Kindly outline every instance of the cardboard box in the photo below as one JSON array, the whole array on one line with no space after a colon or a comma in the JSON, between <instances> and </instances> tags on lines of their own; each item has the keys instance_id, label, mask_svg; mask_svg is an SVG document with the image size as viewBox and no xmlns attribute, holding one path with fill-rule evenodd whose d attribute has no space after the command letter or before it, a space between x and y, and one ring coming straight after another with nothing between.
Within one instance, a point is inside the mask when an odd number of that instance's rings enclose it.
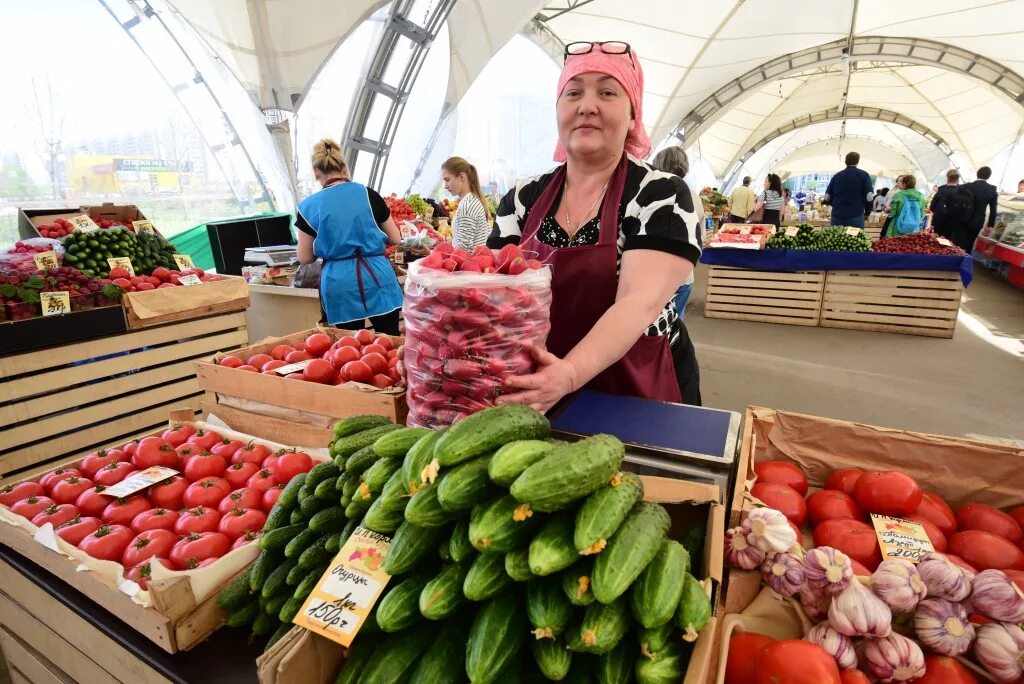
<instances>
[{"instance_id":1,"label":"cardboard box","mask_svg":"<svg viewBox=\"0 0 1024 684\"><path fill-rule=\"evenodd\" d=\"M111 203L104 203L100 205L84 205L80 208L82 213L86 213L95 221L102 219L107 219L129 225L133 221L146 219L146 217L136 205L119 205Z\"/></svg>"},{"instance_id":2,"label":"cardboard box","mask_svg":"<svg viewBox=\"0 0 1024 684\"><path fill-rule=\"evenodd\" d=\"M223 279L199 285L157 289L125 293L122 300L127 315L128 327L133 330L232 311L244 311L249 306L248 285L244 279L236 276L222 276Z\"/></svg>"},{"instance_id":3,"label":"cardboard box","mask_svg":"<svg viewBox=\"0 0 1024 684\"><path fill-rule=\"evenodd\" d=\"M725 508L720 502L720 492L716 486L666 478L641 476L645 489L645 500L663 504L669 512L672 522L669 535L678 539L691 524L706 524L704 553L693 573L698 579L711 579L713 607L717 607L718 587L722 576ZM332 641L299 627L295 627L257 661L260 684L330 684L343 662L346 649ZM718 658L714 651L719 623L718 618L713 618L694 645L687 674L682 684L703 684L708 681Z\"/></svg>"},{"instance_id":4,"label":"cardboard box","mask_svg":"<svg viewBox=\"0 0 1024 684\"><path fill-rule=\"evenodd\" d=\"M52 224L57 217L69 218L83 213L79 207L69 207L65 208L39 208L35 209L19 208L18 213L18 220L19 238L28 239L41 237L37 228L40 224Z\"/></svg>"}]
</instances>

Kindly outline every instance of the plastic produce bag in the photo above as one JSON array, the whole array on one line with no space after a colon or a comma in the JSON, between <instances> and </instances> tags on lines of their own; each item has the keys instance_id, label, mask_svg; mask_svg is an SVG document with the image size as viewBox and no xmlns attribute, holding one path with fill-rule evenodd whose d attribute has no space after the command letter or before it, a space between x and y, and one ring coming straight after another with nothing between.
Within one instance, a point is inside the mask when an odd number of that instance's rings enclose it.
<instances>
[{"instance_id":1,"label":"plastic produce bag","mask_svg":"<svg viewBox=\"0 0 1024 684\"><path fill-rule=\"evenodd\" d=\"M550 330L551 272L549 267L530 269L518 275L454 272L426 267L420 261L410 264L405 286L404 314L406 330L404 357L408 382L409 425L436 429L446 427L461 418L492 405L501 393L504 379L510 375L524 375L535 371L536 364L530 352L530 346L543 346Z\"/></svg>"},{"instance_id":2,"label":"plastic produce bag","mask_svg":"<svg viewBox=\"0 0 1024 684\"><path fill-rule=\"evenodd\" d=\"M37 270L34 259L37 254L50 251L54 251L59 264L63 264L63 256L65 251L60 240L40 237L16 241L10 248L0 255L0 270L13 270L25 272Z\"/></svg>"}]
</instances>

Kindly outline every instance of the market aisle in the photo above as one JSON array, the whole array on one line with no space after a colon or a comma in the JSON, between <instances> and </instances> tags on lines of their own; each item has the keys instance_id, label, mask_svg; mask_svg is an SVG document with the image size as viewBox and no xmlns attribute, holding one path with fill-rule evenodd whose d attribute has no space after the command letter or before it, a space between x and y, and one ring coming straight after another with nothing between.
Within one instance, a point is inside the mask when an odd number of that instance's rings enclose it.
<instances>
[{"instance_id":1,"label":"market aisle","mask_svg":"<svg viewBox=\"0 0 1024 684\"><path fill-rule=\"evenodd\" d=\"M1024 440L1024 407L1020 400L1024 377L1024 293L982 268L976 268L975 278L967 292L953 340L904 335L757 323L705 318L703 314L706 267L700 265L686 322L696 346L701 369L704 405L741 411L748 403L892 427L952 435L975 434Z\"/></svg>"}]
</instances>

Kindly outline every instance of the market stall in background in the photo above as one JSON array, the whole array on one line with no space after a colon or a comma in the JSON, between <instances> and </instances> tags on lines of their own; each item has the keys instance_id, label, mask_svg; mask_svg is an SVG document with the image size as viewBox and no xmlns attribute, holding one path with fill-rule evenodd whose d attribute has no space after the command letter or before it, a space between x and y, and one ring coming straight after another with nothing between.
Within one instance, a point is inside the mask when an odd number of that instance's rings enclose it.
<instances>
[{"instance_id":1,"label":"market stall in background","mask_svg":"<svg viewBox=\"0 0 1024 684\"><path fill-rule=\"evenodd\" d=\"M1013 197L1001 197L995 227L987 227L983 228L974 245L974 257L978 263L993 270L1010 283L1020 288L1024 288L1024 194L1019 194Z\"/></svg>"}]
</instances>

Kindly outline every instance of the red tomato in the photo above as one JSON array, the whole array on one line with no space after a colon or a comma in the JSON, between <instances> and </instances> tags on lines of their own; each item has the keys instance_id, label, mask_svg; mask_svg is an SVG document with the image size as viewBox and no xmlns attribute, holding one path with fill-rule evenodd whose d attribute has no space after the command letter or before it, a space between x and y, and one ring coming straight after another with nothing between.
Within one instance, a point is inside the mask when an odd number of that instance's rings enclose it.
<instances>
[{"instance_id":1,"label":"red tomato","mask_svg":"<svg viewBox=\"0 0 1024 684\"><path fill-rule=\"evenodd\" d=\"M807 478L799 467L787 461L763 461L755 465L754 469L757 476L757 482L786 485L790 486L802 496L807 495L808 485Z\"/></svg>"},{"instance_id":2,"label":"red tomato","mask_svg":"<svg viewBox=\"0 0 1024 684\"><path fill-rule=\"evenodd\" d=\"M270 470L272 473L275 471L277 462L280 454L284 453L284 449L280 449L275 455L271 455L264 459L261 470L262 469Z\"/></svg>"},{"instance_id":3,"label":"red tomato","mask_svg":"<svg viewBox=\"0 0 1024 684\"><path fill-rule=\"evenodd\" d=\"M190 458L184 468L184 476L188 481L193 482L211 477L221 477L224 473L227 467L227 461L225 457L211 453L201 453Z\"/></svg>"},{"instance_id":4,"label":"red tomato","mask_svg":"<svg viewBox=\"0 0 1024 684\"><path fill-rule=\"evenodd\" d=\"M194 508L200 506L216 509L221 500L230 493L231 487L224 478L214 477L208 477L190 484L185 490L182 500L183 505L187 508Z\"/></svg>"},{"instance_id":5,"label":"red tomato","mask_svg":"<svg viewBox=\"0 0 1024 684\"><path fill-rule=\"evenodd\" d=\"M78 514L77 508L72 503L66 503L60 504L56 503L40 511L31 521L35 525L40 527L48 522L55 528L75 518Z\"/></svg>"},{"instance_id":6,"label":"red tomato","mask_svg":"<svg viewBox=\"0 0 1024 684\"><path fill-rule=\"evenodd\" d=\"M855 670L843 670L840 674L840 680L841 684L870 684L871 680L862 671L853 669ZM915 680L919 682L923 680Z\"/></svg>"},{"instance_id":7,"label":"red tomato","mask_svg":"<svg viewBox=\"0 0 1024 684\"><path fill-rule=\"evenodd\" d=\"M260 536L259 533L251 532L247 532L236 539L230 548L233 550L251 542L258 540Z\"/></svg>"},{"instance_id":8,"label":"red tomato","mask_svg":"<svg viewBox=\"0 0 1024 684\"><path fill-rule=\"evenodd\" d=\"M314 357L322 357L330 348L333 342L331 337L323 333L314 333L306 338L304 345L306 351Z\"/></svg>"},{"instance_id":9,"label":"red tomato","mask_svg":"<svg viewBox=\"0 0 1024 684\"><path fill-rule=\"evenodd\" d=\"M976 574L978 573L978 569L973 566L960 557L954 554L950 553L945 553L946 557L952 562L959 566Z\"/></svg>"},{"instance_id":10,"label":"red tomato","mask_svg":"<svg viewBox=\"0 0 1024 684\"><path fill-rule=\"evenodd\" d=\"M1024 571L1011 569L1007 569L1003 571L1023 593L1024 591Z\"/></svg>"},{"instance_id":11,"label":"red tomato","mask_svg":"<svg viewBox=\"0 0 1024 684\"><path fill-rule=\"evenodd\" d=\"M75 505L83 516L88 516L99 517L108 504L114 499L101 493L107 488L102 485L95 485L81 493L75 501Z\"/></svg>"},{"instance_id":12,"label":"red tomato","mask_svg":"<svg viewBox=\"0 0 1024 684\"><path fill-rule=\"evenodd\" d=\"M77 547L83 539L97 530L102 523L100 519L96 517L85 517L77 516L56 528L56 532L59 537L67 543Z\"/></svg>"},{"instance_id":13,"label":"red tomato","mask_svg":"<svg viewBox=\"0 0 1024 684\"><path fill-rule=\"evenodd\" d=\"M284 488L284 485L278 484L266 491L263 496L262 501L262 509L268 513L276 503Z\"/></svg>"},{"instance_id":14,"label":"red tomato","mask_svg":"<svg viewBox=\"0 0 1024 684\"><path fill-rule=\"evenodd\" d=\"M264 493L246 487L242 487L233 491L218 504L218 512L223 515L234 508L259 508L263 502Z\"/></svg>"},{"instance_id":15,"label":"red tomato","mask_svg":"<svg viewBox=\"0 0 1024 684\"><path fill-rule=\"evenodd\" d=\"M135 454L132 458L132 462L138 470L144 470L150 467L157 466L176 468L179 462L179 458L174 446L161 438L153 437L147 437L140 441Z\"/></svg>"},{"instance_id":16,"label":"red tomato","mask_svg":"<svg viewBox=\"0 0 1024 684\"><path fill-rule=\"evenodd\" d=\"M394 343L391 338L385 335L378 335L375 339L373 343L374 345L378 345L384 348L386 352L394 351Z\"/></svg>"},{"instance_id":17,"label":"red tomato","mask_svg":"<svg viewBox=\"0 0 1024 684\"><path fill-rule=\"evenodd\" d=\"M361 345L365 346L371 344L374 340L374 334L370 331L366 329L362 329L355 333L354 337Z\"/></svg>"},{"instance_id":18,"label":"red tomato","mask_svg":"<svg viewBox=\"0 0 1024 684\"><path fill-rule=\"evenodd\" d=\"M388 362L385 356L379 353L373 353L362 356L362 362L369 366L375 374L380 374L388 369Z\"/></svg>"},{"instance_id":19,"label":"red tomato","mask_svg":"<svg viewBox=\"0 0 1024 684\"><path fill-rule=\"evenodd\" d=\"M182 471L184 467L191 458L202 453L206 453L206 450L192 443L185 443L176 448L176 452L179 458L179 463L177 468Z\"/></svg>"},{"instance_id":20,"label":"red tomato","mask_svg":"<svg viewBox=\"0 0 1024 684\"><path fill-rule=\"evenodd\" d=\"M917 514L908 516L905 519L917 522L923 526L927 535L933 546L935 551L943 553L947 550L947 539L940 529L933 523L929 520Z\"/></svg>"},{"instance_id":21,"label":"red tomato","mask_svg":"<svg viewBox=\"0 0 1024 684\"><path fill-rule=\"evenodd\" d=\"M103 524L94 532L83 538L77 547L94 558L113 561L120 563L125 549L135 536L131 529L123 525L111 524Z\"/></svg>"},{"instance_id":22,"label":"red tomato","mask_svg":"<svg viewBox=\"0 0 1024 684\"><path fill-rule=\"evenodd\" d=\"M285 379L294 380L305 381L304 375L300 372L295 372L284 376Z\"/></svg>"},{"instance_id":23,"label":"red tomato","mask_svg":"<svg viewBox=\"0 0 1024 684\"><path fill-rule=\"evenodd\" d=\"M223 437L215 431L208 431L200 429L189 438L188 442L197 446L204 450L209 451L212 446L220 441Z\"/></svg>"},{"instance_id":24,"label":"red tomato","mask_svg":"<svg viewBox=\"0 0 1024 684\"><path fill-rule=\"evenodd\" d=\"M170 552L178 538L175 533L165 529L154 529L142 532L131 541L125 550L121 562L125 567L130 568L138 565L153 557L166 557Z\"/></svg>"},{"instance_id":25,"label":"red tomato","mask_svg":"<svg viewBox=\"0 0 1024 684\"><path fill-rule=\"evenodd\" d=\"M148 590L148 584L151 578L152 563L158 563L171 570L170 561L165 558L155 557L126 570L124 574L125 579L130 580L138 584L141 589Z\"/></svg>"},{"instance_id":26,"label":"red tomato","mask_svg":"<svg viewBox=\"0 0 1024 684\"><path fill-rule=\"evenodd\" d=\"M313 357L307 352L300 350L292 351L286 356L285 360L287 364L293 364L312 359Z\"/></svg>"},{"instance_id":27,"label":"red tomato","mask_svg":"<svg viewBox=\"0 0 1024 684\"><path fill-rule=\"evenodd\" d=\"M251 476L246 486L250 489L259 492L261 496L277 483L274 475L271 470L264 468Z\"/></svg>"},{"instance_id":28,"label":"red tomato","mask_svg":"<svg viewBox=\"0 0 1024 684\"><path fill-rule=\"evenodd\" d=\"M958 531L957 521L952 510L944 500L936 493L925 491L922 496L922 500L917 509L916 514L929 520L948 538Z\"/></svg>"},{"instance_id":29,"label":"red tomato","mask_svg":"<svg viewBox=\"0 0 1024 684\"><path fill-rule=\"evenodd\" d=\"M93 478L99 469L119 460L117 451L112 451L100 450L90 454L80 463L79 468L84 476L89 478Z\"/></svg>"},{"instance_id":30,"label":"red tomato","mask_svg":"<svg viewBox=\"0 0 1024 684\"><path fill-rule=\"evenodd\" d=\"M217 528L221 518L221 514L213 508L208 508L201 506L186 510L180 515L174 526L174 532L179 535L215 531Z\"/></svg>"},{"instance_id":31,"label":"red tomato","mask_svg":"<svg viewBox=\"0 0 1024 684\"><path fill-rule=\"evenodd\" d=\"M352 347L357 350L361 350L363 345L354 337L350 336L346 336L341 338L335 343L335 347L348 346Z\"/></svg>"},{"instance_id":32,"label":"red tomato","mask_svg":"<svg viewBox=\"0 0 1024 684\"><path fill-rule=\"evenodd\" d=\"M224 515L219 522L218 531L225 535L233 541L247 532L257 532L261 531L266 520L266 515L263 511L256 509L247 509L235 508Z\"/></svg>"},{"instance_id":33,"label":"red tomato","mask_svg":"<svg viewBox=\"0 0 1024 684\"><path fill-rule=\"evenodd\" d=\"M1024 530L1024 505L1015 508L1010 511L1010 514L1018 523Z\"/></svg>"},{"instance_id":34,"label":"red tomato","mask_svg":"<svg viewBox=\"0 0 1024 684\"><path fill-rule=\"evenodd\" d=\"M864 474L864 470L857 468L848 468L833 471L828 477L824 484L824 489L842 491L852 497L857 480Z\"/></svg>"},{"instance_id":35,"label":"red tomato","mask_svg":"<svg viewBox=\"0 0 1024 684\"><path fill-rule=\"evenodd\" d=\"M752 495L769 507L780 511L797 526L801 526L806 518L807 511L805 502L802 496L789 486L757 482L751 489Z\"/></svg>"},{"instance_id":36,"label":"red tomato","mask_svg":"<svg viewBox=\"0 0 1024 684\"><path fill-rule=\"evenodd\" d=\"M813 493L808 497L806 502L809 516L812 526L815 526L826 520L835 519L847 519L864 520L864 515L853 499L843 491L824 489Z\"/></svg>"},{"instance_id":37,"label":"red tomato","mask_svg":"<svg viewBox=\"0 0 1024 684\"><path fill-rule=\"evenodd\" d=\"M151 501L155 506L172 510L179 510L182 506L182 498L189 483L183 476L177 475L164 480L150 488L148 495Z\"/></svg>"},{"instance_id":38,"label":"red tomato","mask_svg":"<svg viewBox=\"0 0 1024 684\"><path fill-rule=\"evenodd\" d=\"M235 356L231 355L224 357L220 360L219 365L230 368L236 368L244 364L243 363L242 360Z\"/></svg>"},{"instance_id":39,"label":"red tomato","mask_svg":"<svg viewBox=\"0 0 1024 684\"><path fill-rule=\"evenodd\" d=\"M373 377L373 369L363 360L346 363L342 368L343 377L351 381L365 383L369 384Z\"/></svg>"},{"instance_id":40,"label":"red tomato","mask_svg":"<svg viewBox=\"0 0 1024 684\"><path fill-rule=\"evenodd\" d=\"M272 348L270 354L273 360L284 361L287 354L295 350L292 346L283 344L277 345Z\"/></svg>"},{"instance_id":41,"label":"red tomato","mask_svg":"<svg viewBox=\"0 0 1024 684\"><path fill-rule=\"evenodd\" d=\"M332 363L335 368L341 368L345 363L361 359L360 351L354 347L346 346L333 348L328 354L325 354L324 358Z\"/></svg>"},{"instance_id":42,"label":"red tomato","mask_svg":"<svg viewBox=\"0 0 1024 684\"><path fill-rule=\"evenodd\" d=\"M851 564L853 569L854 575L864 577L869 577L872 575L872 571L865 567L863 564L856 560L851 558Z\"/></svg>"},{"instance_id":43,"label":"red tomato","mask_svg":"<svg viewBox=\"0 0 1024 684\"><path fill-rule=\"evenodd\" d=\"M81 470L68 466L65 466L57 469L46 474L40 478L39 482L48 496L51 492L58 481L72 477L78 477L82 476Z\"/></svg>"},{"instance_id":44,"label":"red tomato","mask_svg":"<svg viewBox=\"0 0 1024 684\"><path fill-rule=\"evenodd\" d=\"M753 632L733 632L730 639L728 649L728 656L724 678L724 684L749 684L755 681L756 673L756 658L762 649L776 640L774 638Z\"/></svg>"},{"instance_id":45,"label":"red tomato","mask_svg":"<svg viewBox=\"0 0 1024 684\"><path fill-rule=\"evenodd\" d=\"M286 485L296 475L307 472L312 468L313 464L311 457L307 453L296 451L291 451L277 455L277 460L273 465L272 471L277 484Z\"/></svg>"},{"instance_id":46,"label":"red tomato","mask_svg":"<svg viewBox=\"0 0 1024 684\"><path fill-rule=\"evenodd\" d=\"M251 476L260 470L260 466L255 463L247 462L238 462L228 467L224 472L223 477L233 489L244 487Z\"/></svg>"},{"instance_id":47,"label":"red tomato","mask_svg":"<svg viewBox=\"0 0 1024 684\"><path fill-rule=\"evenodd\" d=\"M14 513L23 517L30 521L40 512L57 503L47 496L30 496L11 505L10 510Z\"/></svg>"},{"instance_id":48,"label":"red tomato","mask_svg":"<svg viewBox=\"0 0 1024 684\"><path fill-rule=\"evenodd\" d=\"M318 358L311 361L302 371L303 379L320 384L329 384L335 377L336 370L333 365L329 362L323 359Z\"/></svg>"},{"instance_id":49,"label":"red tomato","mask_svg":"<svg viewBox=\"0 0 1024 684\"><path fill-rule=\"evenodd\" d=\"M0 504L10 507L16 502L27 498L31 496L41 496L45 495L45 491L39 483L35 482L19 482L21 483L10 484L0 488Z\"/></svg>"},{"instance_id":50,"label":"red tomato","mask_svg":"<svg viewBox=\"0 0 1024 684\"><path fill-rule=\"evenodd\" d=\"M1024 552L1019 548L1004 538L989 532L981 530L967 530L958 532L948 540L948 544L950 553L959 556L972 566L980 570L993 569L1007 569L1024 570Z\"/></svg>"},{"instance_id":51,"label":"red tomato","mask_svg":"<svg viewBox=\"0 0 1024 684\"><path fill-rule=\"evenodd\" d=\"M244 447L245 443L240 440L233 440L225 437L218 441L209 451L214 454L221 456L226 459L230 459L237 450Z\"/></svg>"},{"instance_id":52,"label":"red tomato","mask_svg":"<svg viewBox=\"0 0 1024 684\"><path fill-rule=\"evenodd\" d=\"M857 560L870 570L874 570L881 561L881 555L873 526L857 520L843 519L834 519L823 522L814 529L813 538L815 546L831 546L844 552L852 559Z\"/></svg>"},{"instance_id":53,"label":"red tomato","mask_svg":"<svg viewBox=\"0 0 1024 684\"><path fill-rule=\"evenodd\" d=\"M906 474L896 471L885 471L881 472L867 472L856 481L854 497L860 507L866 512L901 517L912 514L917 510L922 498L922 491L918 484Z\"/></svg>"},{"instance_id":54,"label":"red tomato","mask_svg":"<svg viewBox=\"0 0 1024 684\"><path fill-rule=\"evenodd\" d=\"M265 364L259 369L261 373L271 375L280 375L274 371L278 368L280 368L288 364L282 360L273 360Z\"/></svg>"},{"instance_id":55,"label":"red tomato","mask_svg":"<svg viewBox=\"0 0 1024 684\"><path fill-rule=\"evenodd\" d=\"M266 457L271 454L270 449L264 445L251 442L237 450L231 458L231 463L247 462L261 465Z\"/></svg>"},{"instance_id":56,"label":"red tomato","mask_svg":"<svg viewBox=\"0 0 1024 684\"><path fill-rule=\"evenodd\" d=\"M270 354L260 353L251 356L246 360L245 365L250 365L257 369L262 367L266 363L275 359Z\"/></svg>"},{"instance_id":57,"label":"red tomato","mask_svg":"<svg viewBox=\"0 0 1024 684\"><path fill-rule=\"evenodd\" d=\"M101 484L107 487L111 486L120 482L130 475L138 472L131 462L115 462L98 470L93 480L95 484Z\"/></svg>"},{"instance_id":58,"label":"red tomato","mask_svg":"<svg viewBox=\"0 0 1024 684\"><path fill-rule=\"evenodd\" d=\"M820 646L798 639L777 641L767 645L760 650L755 661L756 680L751 680L753 684L840 684L840 674L834 658Z\"/></svg>"},{"instance_id":59,"label":"red tomato","mask_svg":"<svg viewBox=\"0 0 1024 684\"><path fill-rule=\"evenodd\" d=\"M978 684L978 680L971 671L959 662L956 658L937 655L925 655L925 675L915 680L915 684Z\"/></svg>"},{"instance_id":60,"label":"red tomato","mask_svg":"<svg viewBox=\"0 0 1024 684\"><path fill-rule=\"evenodd\" d=\"M386 389L390 387L394 384L394 381L390 375L378 374L371 379L371 384L380 389Z\"/></svg>"},{"instance_id":61,"label":"red tomato","mask_svg":"<svg viewBox=\"0 0 1024 684\"><path fill-rule=\"evenodd\" d=\"M144 495L134 495L128 497L111 501L102 513L101 518L105 523L129 527L136 515L153 507L151 503Z\"/></svg>"},{"instance_id":62,"label":"red tomato","mask_svg":"<svg viewBox=\"0 0 1024 684\"><path fill-rule=\"evenodd\" d=\"M955 513L959 530L983 530L995 534L1015 543L1019 542L1024 536L1021 527L1014 518L990 505L982 503L973 502L962 505Z\"/></svg>"},{"instance_id":63,"label":"red tomato","mask_svg":"<svg viewBox=\"0 0 1024 684\"><path fill-rule=\"evenodd\" d=\"M167 429L162 433L161 438L175 448L184 443L193 432L185 429L179 424L174 427Z\"/></svg>"},{"instance_id":64,"label":"red tomato","mask_svg":"<svg viewBox=\"0 0 1024 684\"><path fill-rule=\"evenodd\" d=\"M181 570L194 569L204 560L219 558L230 550L231 542L225 535L217 532L207 532L203 533L190 534L177 542L169 554L169 558L175 569Z\"/></svg>"},{"instance_id":65,"label":"red tomato","mask_svg":"<svg viewBox=\"0 0 1024 684\"><path fill-rule=\"evenodd\" d=\"M374 353L378 354L382 357L386 359L387 357L387 349L374 343L366 346L362 349L362 355L364 358L368 355Z\"/></svg>"},{"instance_id":66,"label":"red tomato","mask_svg":"<svg viewBox=\"0 0 1024 684\"><path fill-rule=\"evenodd\" d=\"M92 481L83 477L74 476L59 481L54 484L51 493L51 498L59 504L71 504L75 503L80 495L88 490L92 489L94 485Z\"/></svg>"},{"instance_id":67,"label":"red tomato","mask_svg":"<svg viewBox=\"0 0 1024 684\"><path fill-rule=\"evenodd\" d=\"M247 372L251 372L255 373L260 371L258 367L252 365L246 364L237 367L236 369L242 371Z\"/></svg>"},{"instance_id":68,"label":"red tomato","mask_svg":"<svg viewBox=\"0 0 1024 684\"><path fill-rule=\"evenodd\" d=\"M176 522L179 518L179 512L162 508L152 508L137 514L132 520L130 526L133 531L137 533L156 529L173 530Z\"/></svg>"}]
</instances>

